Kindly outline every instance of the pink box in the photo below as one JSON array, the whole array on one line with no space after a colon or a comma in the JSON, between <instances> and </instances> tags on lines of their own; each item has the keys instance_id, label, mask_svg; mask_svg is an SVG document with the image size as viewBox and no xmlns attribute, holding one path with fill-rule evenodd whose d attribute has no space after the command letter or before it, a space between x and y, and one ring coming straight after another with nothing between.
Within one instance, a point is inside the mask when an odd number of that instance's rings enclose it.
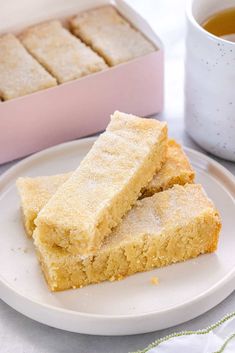
<instances>
[{"instance_id":1,"label":"pink box","mask_svg":"<svg viewBox=\"0 0 235 353\"><path fill-rule=\"evenodd\" d=\"M86 9L111 4L117 7L118 11L155 44L158 50L150 54L95 74L54 87L12 100L0 102L0 164L29 154L53 145L77 138L82 137L104 130L109 120L110 114L116 110L124 111L142 116L152 115L161 111L163 106L163 47L161 42L144 19L122 0L110 1L86 1L70 0L67 4L62 0L48 0L47 4L40 7L40 1L24 1L19 2L23 8L27 7L27 11L19 11L19 18L11 23L9 6L9 15L1 12L0 19L0 32L17 32L24 28L35 23L54 18L68 17ZM44 12L47 5L47 12ZM13 1L14 5L18 3Z\"/></svg>"}]
</instances>

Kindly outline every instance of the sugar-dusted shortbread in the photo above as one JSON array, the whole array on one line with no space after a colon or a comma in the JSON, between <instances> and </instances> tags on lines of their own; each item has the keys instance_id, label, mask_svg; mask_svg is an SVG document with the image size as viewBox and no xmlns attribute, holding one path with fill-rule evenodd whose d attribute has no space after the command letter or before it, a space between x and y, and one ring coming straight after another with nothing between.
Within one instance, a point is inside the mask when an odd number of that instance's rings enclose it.
<instances>
[{"instance_id":1,"label":"sugar-dusted shortbread","mask_svg":"<svg viewBox=\"0 0 235 353\"><path fill-rule=\"evenodd\" d=\"M26 234L31 237L35 228L34 220L35 220L39 212L46 204L55 193L60 186L72 175L72 172L69 173L49 176L43 176L34 178L26 177L22 177L17 180L17 185L21 200L24 224L26 230ZM144 190L144 193L141 198L152 195L157 192L165 190L171 187L175 184L183 185L189 183L193 183L195 174L186 155L179 144L173 140L168 140L167 158L161 169L155 175L151 181Z\"/></svg>"},{"instance_id":2,"label":"sugar-dusted shortbread","mask_svg":"<svg viewBox=\"0 0 235 353\"><path fill-rule=\"evenodd\" d=\"M79 78L101 70L105 69L107 66L103 59L89 47L88 47L77 38L70 33L67 29L63 27L59 21L52 21L43 23L27 29L21 34L20 38L23 44L32 55L57 79L59 83L65 82Z\"/></svg>"},{"instance_id":3,"label":"sugar-dusted shortbread","mask_svg":"<svg viewBox=\"0 0 235 353\"><path fill-rule=\"evenodd\" d=\"M220 217L211 200L210 201L200 184L189 184L185 186L177 185L166 191L160 192L151 197L140 200L127 214L121 223L104 242L100 250L87 256L73 255L61 247L51 247L41 241L37 229L34 233L35 244L41 266L50 289L54 291L80 287L93 283L97 283L107 280L111 281L121 279L129 275L193 258L201 254L216 251L221 224Z\"/></svg>"},{"instance_id":4,"label":"sugar-dusted shortbread","mask_svg":"<svg viewBox=\"0 0 235 353\"><path fill-rule=\"evenodd\" d=\"M60 186L72 175L72 172L68 173L49 176L36 177L34 178L26 177L22 177L18 178L16 182L21 201L21 210L23 218L23 222L27 236L32 237L33 232L35 228L35 224L34 222L37 216L40 211L46 204L55 193Z\"/></svg>"},{"instance_id":5,"label":"sugar-dusted shortbread","mask_svg":"<svg viewBox=\"0 0 235 353\"><path fill-rule=\"evenodd\" d=\"M116 111L113 115L105 132L100 135L78 168L67 181L63 184L40 212L35 222L37 226L40 239L51 246L56 245L64 248L73 253L87 253L97 250L101 245L103 239L109 235L112 229L120 223L123 216L137 200L142 190L148 183L166 160L167 146L167 124L153 119L145 119Z\"/></svg>"},{"instance_id":6,"label":"sugar-dusted shortbread","mask_svg":"<svg viewBox=\"0 0 235 353\"><path fill-rule=\"evenodd\" d=\"M7 34L0 37L0 97L4 100L12 99L54 86L57 84L56 80L27 52L25 48L13 34Z\"/></svg>"},{"instance_id":7,"label":"sugar-dusted shortbread","mask_svg":"<svg viewBox=\"0 0 235 353\"><path fill-rule=\"evenodd\" d=\"M154 175L154 177L143 191L142 197L151 196L157 192L165 190L171 187L176 184L183 185L187 183L194 183L195 173L188 159L181 146L175 140L171 139L168 142L167 158L160 171Z\"/></svg>"},{"instance_id":8,"label":"sugar-dusted shortbread","mask_svg":"<svg viewBox=\"0 0 235 353\"><path fill-rule=\"evenodd\" d=\"M93 48L98 53L102 56L110 66L113 66L150 53L156 50L152 43L145 38L141 33L134 28L122 17L119 14L113 6L106 6L80 13L78 15L71 19L70 24L72 32Z\"/></svg>"}]
</instances>

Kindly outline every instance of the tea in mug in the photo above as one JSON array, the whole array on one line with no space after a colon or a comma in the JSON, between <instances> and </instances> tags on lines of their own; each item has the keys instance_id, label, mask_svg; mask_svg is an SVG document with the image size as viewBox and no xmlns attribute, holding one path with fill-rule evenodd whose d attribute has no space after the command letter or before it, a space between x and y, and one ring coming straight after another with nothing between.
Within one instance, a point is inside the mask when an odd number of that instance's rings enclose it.
<instances>
[{"instance_id":1,"label":"tea in mug","mask_svg":"<svg viewBox=\"0 0 235 353\"><path fill-rule=\"evenodd\" d=\"M231 7L233 8L228 8L216 13L212 15L206 20L204 22L202 25L203 28L209 32L219 37L223 37L223 38L228 40L235 41L235 7Z\"/></svg>"}]
</instances>

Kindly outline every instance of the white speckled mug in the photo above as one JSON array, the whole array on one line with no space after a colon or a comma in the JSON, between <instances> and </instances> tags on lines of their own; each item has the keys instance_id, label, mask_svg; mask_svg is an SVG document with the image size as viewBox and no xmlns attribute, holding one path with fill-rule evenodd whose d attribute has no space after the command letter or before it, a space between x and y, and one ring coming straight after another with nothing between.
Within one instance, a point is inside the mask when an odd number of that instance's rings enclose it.
<instances>
[{"instance_id":1,"label":"white speckled mug","mask_svg":"<svg viewBox=\"0 0 235 353\"><path fill-rule=\"evenodd\" d=\"M202 147L213 154L235 162L235 43L223 39L211 34L202 28L200 24L204 22L209 16L223 9L231 7L235 7L235 0L192 0L189 4L187 11L187 32L186 47L185 70L185 122L186 130L193 139Z\"/></svg>"}]
</instances>

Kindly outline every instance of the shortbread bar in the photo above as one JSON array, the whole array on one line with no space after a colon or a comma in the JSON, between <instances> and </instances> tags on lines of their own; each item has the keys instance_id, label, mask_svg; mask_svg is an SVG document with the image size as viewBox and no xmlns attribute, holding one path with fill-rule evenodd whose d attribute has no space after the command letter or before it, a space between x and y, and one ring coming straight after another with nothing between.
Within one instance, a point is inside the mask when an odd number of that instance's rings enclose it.
<instances>
[{"instance_id":1,"label":"shortbread bar","mask_svg":"<svg viewBox=\"0 0 235 353\"><path fill-rule=\"evenodd\" d=\"M112 229L120 223L123 216L128 211L138 198L142 189L149 183L155 172L159 171L166 159L167 147L167 125L154 119L145 119L116 111L111 118L111 121L106 130L97 140L78 168L72 175L57 191L40 213L35 221L40 239L51 246L58 245L73 253L85 254L98 249L101 245L103 239L109 235Z\"/></svg>"},{"instance_id":2,"label":"shortbread bar","mask_svg":"<svg viewBox=\"0 0 235 353\"><path fill-rule=\"evenodd\" d=\"M52 248L41 242L37 228L34 233L35 244L42 269L50 289L54 291L80 287L107 280L118 280L134 273L144 271L197 257L198 255L216 251L221 224L219 215L213 204L208 198L200 184L189 184L185 186L176 186L166 191L160 192L151 197L140 200L124 218L122 223L113 231L111 236L106 239L100 250L95 253L86 256L74 255L59 247Z\"/></svg>"},{"instance_id":3,"label":"shortbread bar","mask_svg":"<svg viewBox=\"0 0 235 353\"><path fill-rule=\"evenodd\" d=\"M142 197L151 196L157 192L165 190L171 187L176 184L183 185L187 183L194 183L195 173L191 166L189 161L181 146L174 140L172 139L168 141L167 159L160 171L156 174L144 190L143 189Z\"/></svg>"},{"instance_id":4,"label":"shortbread bar","mask_svg":"<svg viewBox=\"0 0 235 353\"><path fill-rule=\"evenodd\" d=\"M90 48L88 47L61 25L60 21L52 21L37 25L26 30L20 37L23 44L32 55L57 79L59 83L61 83L76 79L107 68L106 64L102 58Z\"/></svg>"},{"instance_id":5,"label":"shortbread bar","mask_svg":"<svg viewBox=\"0 0 235 353\"><path fill-rule=\"evenodd\" d=\"M64 174L38 177L34 178L26 177L19 178L17 181L17 185L21 200L23 217L26 233L29 237L31 237L35 228L34 220L35 220L40 210L42 209L57 190L72 174L72 172ZM195 174L187 158L180 145L174 140L168 140L167 159L158 173L156 173L154 177L145 189L144 195L140 196L152 195L157 192L168 189L175 184L183 185L187 183L193 183Z\"/></svg>"},{"instance_id":6,"label":"shortbread bar","mask_svg":"<svg viewBox=\"0 0 235 353\"><path fill-rule=\"evenodd\" d=\"M33 58L14 35L9 34L0 37L0 98L7 100L25 95L54 86L57 84L56 80Z\"/></svg>"},{"instance_id":7,"label":"shortbread bar","mask_svg":"<svg viewBox=\"0 0 235 353\"><path fill-rule=\"evenodd\" d=\"M33 232L35 228L34 222L39 212L56 192L59 187L72 175L72 172L68 173L49 176L45 176L33 178L27 177L20 177L16 182L21 201L21 209L25 230L28 237L32 237Z\"/></svg>"},{"instance_id":8,"label":"shortbread bar","mask_svg":"<svg viewBox=\"0 0 235 353\"><path fill-rule=\"evenodd\" d=\"M142 34L135 29L122 17L119 14L113 6L107 6L80 13L75 17L71 19L70 24L73 33L83 40L87 44L91 46L96 52L102 56L110 66L113 66L150 53L156 50L152 43L147 40Z\"/></svg>"}]
</instances>

